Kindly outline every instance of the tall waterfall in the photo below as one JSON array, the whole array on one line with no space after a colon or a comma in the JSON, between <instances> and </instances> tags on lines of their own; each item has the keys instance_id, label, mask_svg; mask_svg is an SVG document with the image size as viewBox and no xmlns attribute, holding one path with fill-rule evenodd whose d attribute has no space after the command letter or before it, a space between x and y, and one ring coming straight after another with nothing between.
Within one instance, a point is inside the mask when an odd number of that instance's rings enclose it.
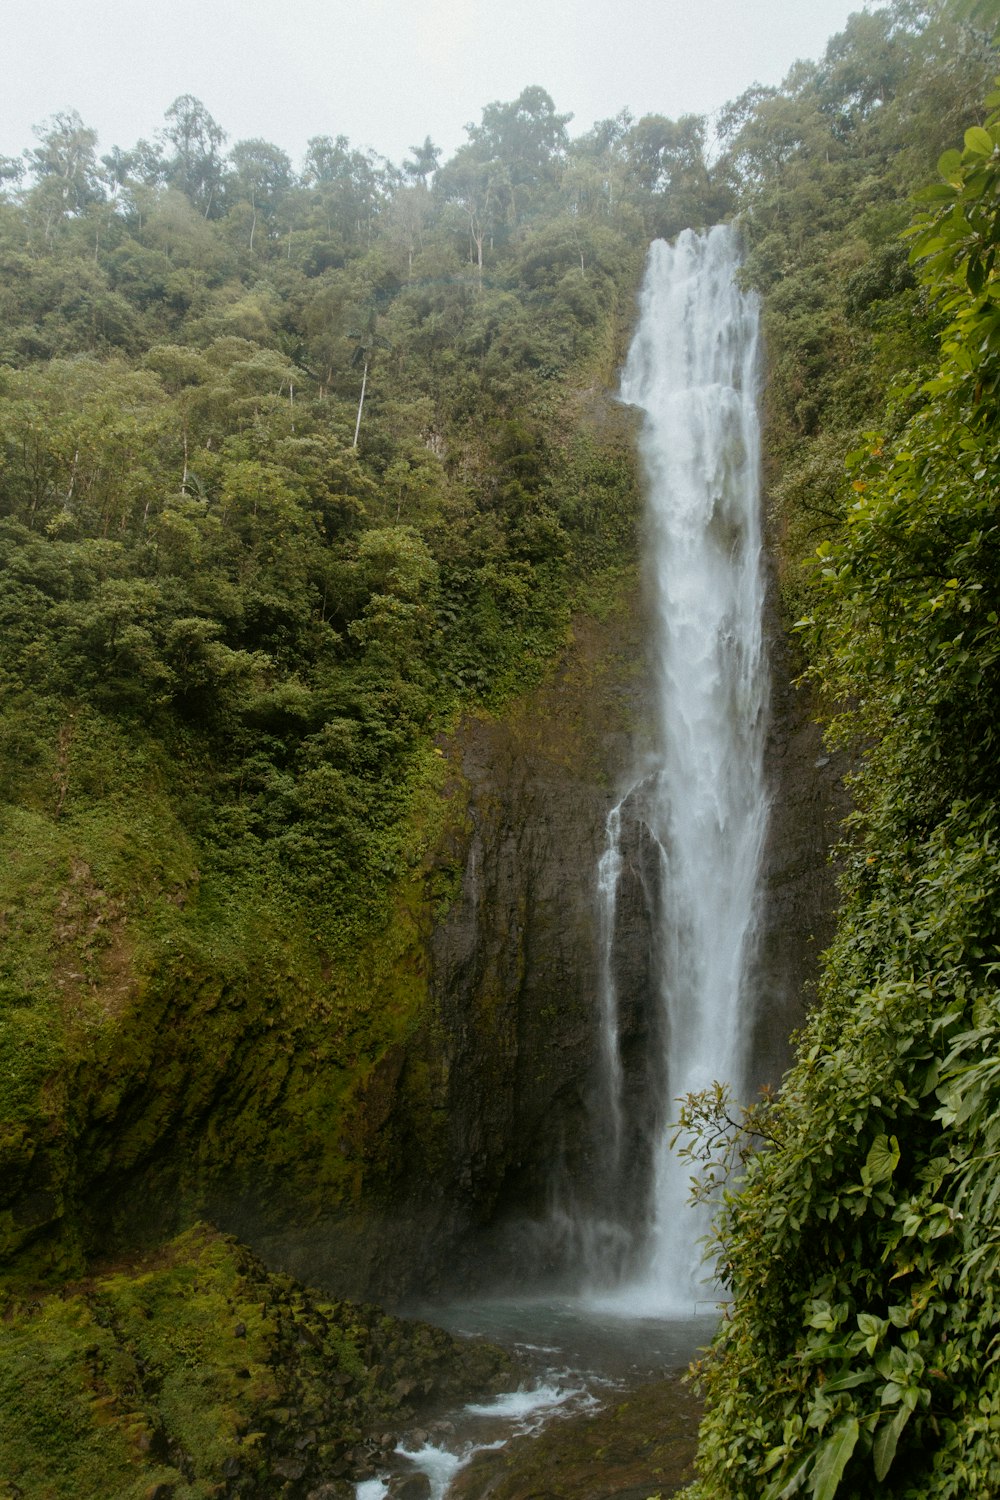
<instances>
[{"instance_id":1,"label":"tall waterfall","mask_svg":"<svg viewBox=\"0 0 1000 1500\"><path fill-rule=\"evenodd\" d=\"M661 1100L652 1127L646 1221L622 1297L639 1312L686 1313L708 1295L701 1263L705 1218L688 1205L689 1170L669 1147L669 1128L680 1096L723 1080L738 1098L747 1086L750 1013L747 979L754 946L758 880L766 818L763 747L767 672L762 645L763 582L761 558L757 392L757 300L737 286L738 236L726 225L700 235L686 230L674 247L658 240L651 247L635 335L624 372L621 398L644 412L641 448L648 494L648 547L656 689L654 745L649 762L608 819L607 846L598 874L602 976L603 1093L608 1113L604 1138L619 1155L631 1098L622 1068L613 947L625 824L639 824L656 870L652 980L657 1011L649 1030L661 1054L652 1063Z\"/></svg>"}]
</instances>

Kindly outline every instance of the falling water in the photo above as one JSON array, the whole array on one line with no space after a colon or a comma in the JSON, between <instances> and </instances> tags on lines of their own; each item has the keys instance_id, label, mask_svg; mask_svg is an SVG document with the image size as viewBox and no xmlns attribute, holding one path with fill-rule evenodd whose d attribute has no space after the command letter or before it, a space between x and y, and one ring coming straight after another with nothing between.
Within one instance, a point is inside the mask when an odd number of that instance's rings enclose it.
<instances>
[{"instance_id":1,"label":"falling water","mask_svg":"<svg viewBox=\"0 0 1000 1500\"><path fill-rule=\"evenodd\" d=\"M605 1177L613 1179L617 1177L620 1166L623 1118L623 1073L619 1048L618 999L613 967L615 916L619 883L622 869L621 830L622 811L620 802L611 809L606 823L606 847L599 862L597 875L600 958L599 978L602 1100L601 1113L606 1125L602 1132L605 1160L603 1164Z\"/></svg>"},{"instance_id":2,"label":"falling water","mask_svg":"<svg viewBox=\"0 0 1000 1500\"><path fill-rule=\"evenodd\" d=\"M651 249L638 327L625 370L621 396L645 413L642 450L648 488L656 696L653 752L607 820L606 847L597 871L601 988L600 1178L613 1186L590 1219L561 1211L550 1230L570 1237L580 1261L603 1264L603 1285L577 1302L484 1303L454 1311L456 1328L503 1337L504 1319L531 1332L515 1346L547 1360L574 1349L563 1372L484 1407L466 1407L460 1424L547 1412L591 1399L588 1381L607 1389L607 1375L566 1376L569 1368L590 1369L596 1341L609 1340L594 1366L636 1371L635 1324L621 1345L621 1314L644 1316L658 1371L687 1360L710 1329L687 1321L691 1343L674 1348L675 1319L707 1310L700 1247L705 1222L689 1209L687 1171L668 1150L668 1125L678 1096L727 1080L738 1095L746 1086L749 1021L745 983L754 940L757 883L766 813L762 760L766 687L761 635L763 592L760 551L756 395L757 308L735 285L739 246L733 229L717 227L701 237L686 231L673 248L659 241ZM658 1118L638 1117L622 1050L621 1006L637 997L619 994L616 936L624 876L638 844L648 867L638 872L653 919L653 984L660 1013L647 1028L663 1052L650 1068L660 1099ZM423 1473L432 1497L447 1495L452 1478L476 1453L505 1441L490 1429L438 1445L423 1435L418 1446L400 1445L395 1456ZM648 1132L653 1138L646 1223L629 1255L628 1189L636 1170L637 1139ZM380 1500L392 1491L387 1473L357 1488L357 1500Z\"/></svg>"},{"instance_id":3,"label":"falling water","mask_svg":"<svg viewBox=\"0 0 1000 1500\"><path fill-rule=\"evenodd\" d=\"M746 979L754 942L758 877L767 809L762 763L766 670L762 647L763 589L759 511L759 436L756 397L758 322L756 299L737 286L738 237L724 225L699 236L687 230L673 247L659 240L651 246L637 329L623 377L622 398L644 411L641 448L647 485L656 685L655 745L649 766L609 818L607 847L598 876L603 950L602 1034L611 1131L619 1140L630 1100L622 1082L613 960L614 907L622 870L622 825L626 810L641 821L659 860L654 976L661 1011L654 1029L663 1040L659 1076L664 1101L655 1129L648 1218L637 1270L621 1295L640 1312L684 1312L705 1295L701 1243L705 1220L688 1205L689 1171L670 1149L667 1126L679 1097L722 1080L739 1096L746 1086L749 1022Z\"/></svg>"}]
</instances>

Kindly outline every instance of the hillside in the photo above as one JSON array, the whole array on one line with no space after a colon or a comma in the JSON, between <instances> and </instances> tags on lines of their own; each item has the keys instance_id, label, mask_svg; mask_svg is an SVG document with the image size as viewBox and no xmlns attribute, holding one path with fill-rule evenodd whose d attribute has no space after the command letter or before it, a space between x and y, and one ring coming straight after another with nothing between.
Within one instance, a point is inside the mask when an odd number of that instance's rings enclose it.
<instances>
[{"instance_id":1,"label":"hillside","mask_svg":"<svg viewBox=\"0 0 1000 1500\"><path fill-rule=\"evenodd\" d=\"M156 138L100 155L94 133L72 112L47 120L24 161L0 161L0 1004L0 1304L19 1361L55 1330L61 1448L44 1476L22 1443L9 1493L97 1497L105 1461L121 1494L300 1493L282 1428L330 1427L325 1457L360 1478L370 1436L408 1405L385 1373L427 1352L342 1294L397 1294L424 1277L512 1265L489 1235L498 1215L544 1202L541 1126L576 1151L588 1060L579 992L590 912L574 877L599 846L606 793L641 718L638 491L632 419L613 399L648 239L739 215L766 329L765 479L780 651L852 772L837 932L781 1096L754 1107L728 1153L756 1146L718 1221L721 1267L735 1298L704 1372L700 1497L990 1496L998 1488L994 1365L997 787L996 326L997 57L978 6L896 0L853 19L820 61L726 106L712 148L706 121L620 114L575 141L542 87L489 106L449 162L428 139L398 168L340 137L315 137L301 171L265 140L234 143L190 95L174 101ZM328 1287L329 1303L271 1274L202 1219L236 1233L270 1264ZM339 1370L354 1382L350 1411L324 1415L318 1386ZM235 1315L255 1346L238 1360L215 1336ZM195 1295L188 1338L170 1336L172 1298ZM281 1375L291 1320L307 1323L312 1338ZM252 1466L239 1466L259 1421L267 1435ZM20 1433L23 1410L9 1391L4 1418ZM280 1309L250 1328L253 1301Z\"/></svg>"}]
</instances>

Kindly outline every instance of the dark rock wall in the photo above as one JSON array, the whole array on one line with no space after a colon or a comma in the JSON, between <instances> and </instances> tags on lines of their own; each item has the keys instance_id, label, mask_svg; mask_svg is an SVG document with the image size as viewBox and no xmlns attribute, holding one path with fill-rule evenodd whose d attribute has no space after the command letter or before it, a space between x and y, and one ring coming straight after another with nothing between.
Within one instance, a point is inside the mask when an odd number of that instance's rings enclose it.
<instances>
[{"instance_id":1,"label":"dark rock wall","mask_svg":"<svg viewBox=\"0 0 1000 1500\"><path fill-rule=\"evenodd\" d=\"M552 1247L527 1243L523 1225L544 1218L559 1183L578 1180L592 1168L591 1110L599 956L594 874L604 843L606 817L628 766L636 718L642 711L640 619L632 597L603 622L583 621L557 673L500 720L469 719L460 728L449 750L468 789L468 839L461 892L432 936L433 984L447 1045L450 1087L449 1140L473 1223L482 1231L497 1220L520 1223L522 1233L475 1234L463 1270L470 1275L503 1275L534 1259L539 1271ZM645 939L638 916L633 925L640 945Z\"/></svg>"},{"instance_id":2,"label":"dark rock wall","mask_svg":"<svg viewBox=\"0 0 1000 1500\"><path fill-rule=\"evenodd\" d=\"M843 786L843 758L826 751L807 687L795 685L802 666L793 642L782 628L771 587L766 623L771 686L765 761L770 808L763 869L760 933L751 989L756 999L752 1026L752 1074L755 1084L776 1086L791 1059L790 1036L800 1023L809 1001L821 953L833 936L835 905L835 869L830 856L848 805Z\"/></svg>"},{"instance_id":3,"label":"dark rock wall","mask_svg":"<svg viewBox=\"0 0 1000 1500\"><path fill-rule=\"evenodd\" d=\"M344 1293L387 1300L514 1284L559 1273L576 1248L574 1225L603 1206L601 1131L595 1109L600 961L595 887L608 810L633 780L648 731L648 665L640 589L634 588L602 619L582 618L558 668L498 716L469 716L439 746L450 767L447 830L426 871L427 1016L407 1041L373 1069L380 1108L358 1126L369 1159L388 1163L389 1177L370 1176L359 1200L300 1218L291 1202L250 1222L232 1214L220 1216L278 1266ZM792 686L793 657L771 611L768 628L772 686L767 755L772 810L766 853L751 1032L757 1082L778 1082L832 918L833 885L828 853L842 808L837 768L825 753L805 693ZM626 1085L635 1122L623 1155L630 1171L615 1188L614 1216L628 1220L641 1212L650 1124L661 1112L657 1007L651 1004L652 909L670 894L658 891L659 865L643 837L641 809L631 818L626 806L614 960Z\"/></svg>"},{"instance_id":4,"label":"dark rock wall","mask_svg":"<svg viewBox=\"0 0 1000 1500\"><path fill-rule=\"evenodd\" d=\"M609 808L632 778L645 734L648 681L641 600L634 594L612 619L583 626L557 674L501 720L467 720L448 749L468 789L467 841L461 892L432 935L433 983L446 1043L449 1081L449 1157L457 1166L455 1187L467 1210L450 1265L454 1277L488 1280L541 1272L559 1251L558 1244L524 1230L560 1203L593 1206L600 1193L600 1127L592 1120L599 965L595 881ZM789 1036L801 1019L818 958L831 930L834 892L829 852L843 808L838 769L824 750L805 690L795 688L792 649L769 610L771 689L767 760L771 804L754 983L756 1003L751 1022L754 1082L777 1084L789 1057ZM638 1117L624 1155L633 1173L619 1191L636 1196L643 1171L646 1129L657 1111L656 1014L650 1002L651 915L658 872L643 846L641 818L628 819L627 810L614 952L626 1086Z\"/></svg>"},{"instance_id":5,"label":"dark rock wall","mask_svg":"<svg viewBox=\"0 0 1000 1500\"><path fill-rule=\"evenodd\" d=\"M558 1183L586 1179L593 1155L589 1098L593 1076L598 957L594 880L608 809L618 799L643 711L641 614L630 592L602 619L580 618L559 666L497 716L469 715L439 745L450 769L445 832L425 871L427 1001L425 1019L409 1038L376 1122L365 1110L369 1163L381 1157L393 1170L381 1183L369 1172L360 1200L311 1211L309 1223L285 1197L257 1207L243 1194L217 1218L280 1268L348 1295L392 1301L543 1272L552 1245L531 1228L546 1219ZM639 907L624 918L637 943L645 941Z\"/></svg>"}]
</instances>

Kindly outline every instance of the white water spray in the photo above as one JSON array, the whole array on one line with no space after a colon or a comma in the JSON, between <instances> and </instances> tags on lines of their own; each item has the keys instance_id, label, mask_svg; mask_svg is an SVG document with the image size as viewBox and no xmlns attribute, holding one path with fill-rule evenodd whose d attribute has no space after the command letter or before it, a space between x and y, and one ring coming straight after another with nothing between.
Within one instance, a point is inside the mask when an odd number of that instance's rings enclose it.
<instances>
[{"instance_id":1,"label":"white water spray","mask_svg":"<svg viewBox=\"0 0 1000 1500\"><path fill-rule=\"evenodd\" d=\"M722 1080L739 1097L745 1088L750 1020L745 983L755 935L758 879L766 819L763 749L766 670L762 646L763 582L761 560L757 386L757 300L737 287L738 237L725 225L701 236L687 230L673 247L658 240L651 248L636 331L624 374L621 398L645 412L641 448L647 482L657 703L654 755L647 772L608 819L608 846L598 877L604 952L603 1038L612 1132L619 1137L628 1102L623 1093L611 946L621 861L621 811L632 799L658 848L661 870L656 937L664 1107L656 1129L648 1238L638 1277L615 1298L637 1312L689 1314L700 1299L712 1296L701 1263L705 1219L688 1205L689 1171L669 1148L667 1127L679 1097Z\"/></svg>"}]
</instances>

